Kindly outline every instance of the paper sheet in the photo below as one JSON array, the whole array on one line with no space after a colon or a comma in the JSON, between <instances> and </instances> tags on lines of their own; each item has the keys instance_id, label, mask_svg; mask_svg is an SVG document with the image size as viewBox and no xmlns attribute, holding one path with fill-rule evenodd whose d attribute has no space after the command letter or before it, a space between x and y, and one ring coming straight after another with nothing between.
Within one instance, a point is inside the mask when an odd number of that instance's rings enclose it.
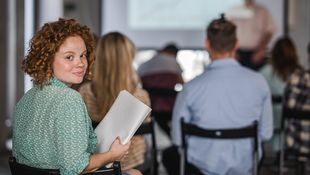
<instances>
[{"instance_id":1,"label":"paper sheet","mask_svg":"<svg viewBox=\"0 0 310 175\"><path fill-rule=\"evenodd\" d=\"M108 151L111 145L117 136L119 136L122 144L126 144L131 138L147 116L151 112L151 108L146 105L128 92L124 90L119 93L119 94L112 106L102 121L98 125L95 130L98 138L97 152L101 152L100 153Z\"/></svg>"}]
</instances>

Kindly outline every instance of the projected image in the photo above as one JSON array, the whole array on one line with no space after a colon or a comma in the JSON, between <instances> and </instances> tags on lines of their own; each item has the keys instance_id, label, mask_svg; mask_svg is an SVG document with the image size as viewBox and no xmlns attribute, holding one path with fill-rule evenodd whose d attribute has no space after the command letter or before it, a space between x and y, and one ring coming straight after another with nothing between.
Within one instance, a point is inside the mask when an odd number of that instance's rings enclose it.
<instances>
[{"instance_id":1,"label":"projected image","mask_svg":"<svg viewBox=\"0 0 310 175\"><path fill-rule=\"evenodd\" d=\"M136 0L129 0L128 3L127 18L128 16L129 27L133 29L169 29L200 30L206 26L212 19L219 17L220 14L223 13L231 8L239 5L243 3L243 0L226 0L224 1L206 0L158 0L154 1Z\"/></svg>"}]
</instances>

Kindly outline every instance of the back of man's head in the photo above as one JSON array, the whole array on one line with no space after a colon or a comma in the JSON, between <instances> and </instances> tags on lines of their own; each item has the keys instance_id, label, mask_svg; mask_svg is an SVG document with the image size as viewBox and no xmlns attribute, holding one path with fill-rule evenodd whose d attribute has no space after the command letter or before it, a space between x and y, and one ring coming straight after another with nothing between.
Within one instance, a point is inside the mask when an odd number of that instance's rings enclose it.
<instances>
[{"instance_id":1,"label":"back of man's head","mask_svg":"<svg viewBox=\"0 0 310 175\"><path fill-rule=\"evenodd\" d=\"M168 53L173 55L177 55L177 54L179 50L179 48L175 45L177 44L172 43L168 43L168 44L164 46L165 47L161 49L160 52L164 53Z\"/></svg>"},{"instance_id":2,"label":"back of man's head","mask_svg":"<svg viewBox=\"0 0 310 175\"><path fill-rule=\"evenodd\" d=\"M219 19L213 20L209 25L207 28L206 33L208 41L209 41L210 47L213 51L220 53L225 53L233 51L235 49L237 40L236 30L236 26L231 22L225 19L226 18L222 15L223 16Z\"/></svg>"}]
</instances>

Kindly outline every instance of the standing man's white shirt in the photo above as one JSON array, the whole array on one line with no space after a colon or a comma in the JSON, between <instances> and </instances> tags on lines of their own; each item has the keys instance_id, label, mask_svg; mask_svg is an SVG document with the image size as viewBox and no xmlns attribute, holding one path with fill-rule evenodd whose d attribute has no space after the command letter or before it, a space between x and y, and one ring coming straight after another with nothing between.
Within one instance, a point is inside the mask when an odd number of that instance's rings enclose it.
<instances>
[{"instance_id":1,"label":"standing man's white shirt","mask_svg":"<svg viewBox=\"0 0 310 175\"><path fill-rule=\"evenodd\" d=\"M256 49L264 36L269 33L272 34L276 31L276 26L274 22L273 18L267 9L261 5L257 4L252 5L248 7L244 5L236 7L227 12L228 17L237 27L237 35L239 43L241 49L254 50Z\"/></svg>"}]
</instances>

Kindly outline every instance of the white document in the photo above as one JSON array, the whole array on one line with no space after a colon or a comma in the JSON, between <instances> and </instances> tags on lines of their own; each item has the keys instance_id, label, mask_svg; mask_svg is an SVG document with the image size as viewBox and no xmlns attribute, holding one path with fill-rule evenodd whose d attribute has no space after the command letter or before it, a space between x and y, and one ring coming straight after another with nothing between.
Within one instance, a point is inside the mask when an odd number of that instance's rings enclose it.
<instances>
[{"instance_id":1,"label":"white document","mask_svg":"<svg viewBox=\"0 0 310 175\"><path fill-rule=\"evenodd\" d=\"M115 139L119 136L122 144L126 144L132 137L136 131L150 112L151 108L149 107L125 90L122 90L119 94L112 106L106 115L103 119L98 125L95 130L98 138L97 152L102 153L108 151L111 145Z\"/></svg>"}]
</instances>

